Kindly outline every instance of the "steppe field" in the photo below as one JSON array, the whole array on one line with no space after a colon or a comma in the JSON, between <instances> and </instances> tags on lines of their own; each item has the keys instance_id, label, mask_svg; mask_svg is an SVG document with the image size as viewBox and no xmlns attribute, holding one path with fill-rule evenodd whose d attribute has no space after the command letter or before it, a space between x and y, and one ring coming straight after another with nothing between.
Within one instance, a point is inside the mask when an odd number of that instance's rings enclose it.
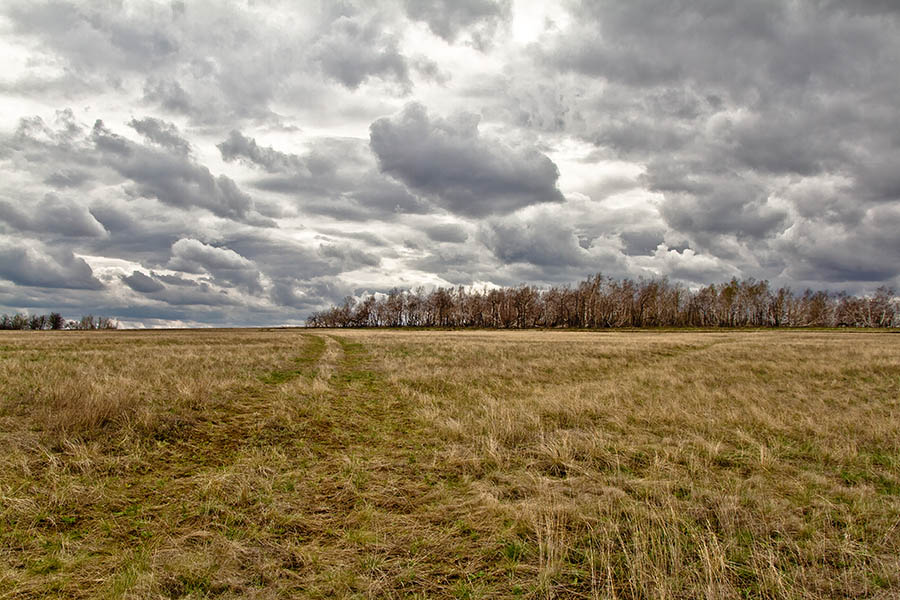
<instances>
[{"instance_id":1,"label":"steppe field","mask_svg":"<svg viewBox=\"0 0 900 600\"><path fill-rule=\"evenodd\" d=\"M886 331L463 331L257 330L1 332L0 351L0 600L26 598L770 598L900 598L900 335Z\"/></svg>"}]
</instances>

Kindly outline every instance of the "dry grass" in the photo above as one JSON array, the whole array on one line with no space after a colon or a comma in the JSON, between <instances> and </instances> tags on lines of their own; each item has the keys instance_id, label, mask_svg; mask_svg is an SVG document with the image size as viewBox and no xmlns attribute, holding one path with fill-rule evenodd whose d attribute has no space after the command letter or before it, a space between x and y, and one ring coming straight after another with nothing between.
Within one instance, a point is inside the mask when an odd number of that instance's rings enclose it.
<instances>
[{"instance_id":1,"label":"dry grass","mask_svg":"<svg viewBox=\"0 0 900 600\"><path fill-rule=\"evenodd\" d=\"M75 597L260 597L895 598L900 591L900 339L885 332L622 332L244 331L10 333L0 337L0 598Z\"/></svg>"}]
</instances>

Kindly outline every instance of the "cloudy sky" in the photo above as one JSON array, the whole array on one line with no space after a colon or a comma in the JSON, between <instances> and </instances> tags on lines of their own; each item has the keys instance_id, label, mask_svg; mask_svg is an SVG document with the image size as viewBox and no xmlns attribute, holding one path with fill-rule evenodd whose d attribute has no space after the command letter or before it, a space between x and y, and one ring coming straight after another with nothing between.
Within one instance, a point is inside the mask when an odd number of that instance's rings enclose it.
<instances>
[{"instance_id":1,"label":"cloudy sky","mask_svg":"<svg viewBox=\"0 0 900 600\"><path fill-rule=\"evenodd\" d=\"M900 283L900 7L896 0L727 0L542 2L537 0L247 1L173 2L3 0L0 14L0 310L114 315L129 325L291 324L345 296L400 286L555 284L600 272L617 277L665 277L691 285L747 276L793 286L860 292Z\"/></svg>"}]
</instances>

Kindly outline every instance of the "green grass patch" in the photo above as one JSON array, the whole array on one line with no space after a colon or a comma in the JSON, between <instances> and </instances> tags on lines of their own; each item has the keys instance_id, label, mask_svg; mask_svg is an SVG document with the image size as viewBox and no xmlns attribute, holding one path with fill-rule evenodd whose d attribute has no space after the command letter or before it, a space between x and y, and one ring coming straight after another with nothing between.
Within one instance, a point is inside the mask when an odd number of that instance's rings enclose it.
<instances>
[{"instance_id":1,"label":"green grass patch","mask_svg":"<svg viewBox=\"0 0 900 600\"><path fill-rule=\"evenodd\" d=\"M322 336L305 336L306 345L303 353L292 360L292 368L271 371L260 376L260 381L268 385L279 385L300 377L311 380L315 377L317 371L316 366L325 349L326 343Z\"/></svg>"}]
</instances>

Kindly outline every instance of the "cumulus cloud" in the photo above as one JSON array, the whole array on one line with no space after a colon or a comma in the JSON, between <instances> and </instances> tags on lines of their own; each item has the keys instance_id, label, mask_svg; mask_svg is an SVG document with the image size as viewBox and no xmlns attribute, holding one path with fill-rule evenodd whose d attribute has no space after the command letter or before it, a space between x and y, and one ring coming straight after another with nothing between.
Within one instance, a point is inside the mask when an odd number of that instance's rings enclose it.
<instances>
[{"instance_id":1,"label":"cumulus cloud","mask_svg":"<svg viewBox=\"0 0 900 600\"><path fill-rule=\"evenodd\" d=\"M779 242L778 250L784 254L786 265L785 278L806 281L822 281L832 283L879 282L892 281L900 275L900 241L895 233L900 225L900 206L895 205L889 206L875 206L866 211L856 223L848 225L840 221L825 223L810 219L803 219L794 224Z\"/></svg>"},{"instance_id":2,"label":"cumulus cloud","mask_svg":"<svg viewBox=\"0 0 900 600\"><path fill-rule=\"evenodd\" d=\"M274 226L275 222L260 215L252 198L230 178L224 175L216 176L187 154L189 146L173 125L154 119L132 120L132 126L152 141L152 145L139 144L115 133L98 119L90 130L76 120L70 109L58 113L56 127L49 126L39 117L21 119L10 145L16 156L33 172L50 171L47 177L57 177L61 169L78 169L92 175L81 175L85 179L92 177L94 183L108 182L111 171L121 181L131 183L127 190L132 197L148 197L177 208L203 208L220 217L262 226Z\"/></svg>"},{"instance_id":3,"label":"cumulus cloud","mask_svg":"<svg viewBox=\"0 0 900 600\"><path fill-rule=\"evenodd\" d=\"M230 270L244 270L252 266L251 262L232 250L211 246L194 239L181 239L172 245L172 259L169 266L175 269L193 273L202 273L208 268Z\"/></svg>"},{"instance_id":4,"label":"cumulus cloud","mask_svg":"<svg viewBox=\"0 0 900 600\"><path fill-rule=\"evenodd\" d=\"M718 181L711 184L702 183L694 193L669 192L661 208L661 213L669 224L680 232L701 235L733 234L738 237L761 238L773 232L782 232L787 226L787 213L769 202L765 189L755 185L738 181Z\"/></svg>"},{"instance_id":5,"label":"cumulus cloud","mask_svg":"<svg viewBox=\"0 0 900 600\"><path fill-rule=\"evenodd\" d=\"M227 139L217 145L224 161L231 161L240 160L260 167L271 173L280 173L300 171L309 171L303 160L298 156L280 152L270 147L260 147L255 140L244 135L239 131L232 129Z\"/></svg>"},{"instance_id":6,"label":"cumulus cloud","mask_svg":"<svg viewBox=\"0 0 900 600\"><path fill-rule=\"evenodd\" d=\"M110 131L100 120L93 127L91 138L106 164L122 176L134 183L133 195L154 198L165 204L181 208L198 207L206 209L220 217L246 221L255 225L274 226L274 222L255 213L253 199L240 189L232 179L224 175L215 176L205 167L186 159L180 155L157 150L136 144Z\"/></svg>"},{"instance_id":7,"label":"cumulus cloud","mask_svg":"<svg viewBox=\"0 0 900 600\"><path fill-rule=\"evenodd\" d=\"M172 256L167 266L171 269L191 273L209 273L217 280L232 284L251 292L259 292L262 288L259 271L254 263L231 249L212 246L195 239L180 239L172 245Z\"/></svg>"},{"instance_id":8,"label":"cumulus cloud","mask_svg":"<svg viewBox=\"0 0 900 600\"><path fill-rule=\"evenodd\" d=\"M426 226L423 230L430 239L437 242L456 243L463 243L468 239L468 235L465 230L461 225L454 223L445 223Z\"/></svg>"},{"instance_id":9,"label":"cumulus cloud","mask_svg":"<svg viewBox=\"0 0 900 600\"><path fill-rule=\"evenodd\" d=\"M482 136L478 129L478 116L471 114L462 114L450 119L430 117L425 107L420 104L409 104L395 117L378 119L370 128L370 141L382 171L401 181L417 192L433 197L438 204L454 213L478 217L496 213L507 213L532 204L563 201L562 195L556 185L560 173L553 161L533 147L513 148L499 141Z\"/></svg>"},{"instance_id":10,"label":"cumulus cloud","mask_svg":"<svg viewBox=\"0 0 900 600\"><path fill-rule=\"evenodd\" d=\"M43 181L48 185L54 188L60 189L71 188L76 188L87 182L91 179L91 174L85 170L75 169L61 169L52 172L45 177Z\"/></svg>"},{"instance_id":11,"label":"cumulus cloud","mask_svg":"<svg viewBox=\"0 0 900 600\"><path fill-rule=\"evenodd\" d=\"M135 291L146 294L163 291L165 287L161 282L154 277L145 274L139 271L134 271L131 275L122 277L122 281L129 287Z\"/></svg>"},{"instance_id":12,"label":"cumulus cloud","mask_svg":"<svg viewBox=\"0 0 900 600\"><path fill-rule=\"evenodd\" d=\"M665 232L660 229L651 227L642 229L636 228L620 232L619 236L624 245L624 253L628 255L652 255L660 245L664 242Z\"/></svg>"},{"instance_id":13,"label":"cumulus cloud","mask_svg":"<svg viewBox=\"0 0 900 600\"><path fill-rule=\"evenodd\" d=\"M107 231L87 209L70 199L62 198L52 193L48 193L40 200L33 203L19 201L14 203L9 200L0 199L0 220L20 231L57 234L70 237L97 237L106 235Z\"/></svg>"},{"instance_id":14,"label":"cumulus cloud","mask_svg":"<svg viewBox=\"0 0 900 600\"><path fill-rule=\"evenodd\" d=\"M579 241L572 229L558 223L534 220L528 221L511 220L494 222L484 231L485 243L503 263L515 263L522 262L544 267L587 266L590 260L590 254L580 246Z\"/></svg>"},{"instance_id":15,"label":"cumulus cloud","mask_svg":"<svg viewBox=\"0 0 900 600\"><path fill-rule=\"evenodd\" d=\"M411 84L409 78L409 68L406 58L400 53L398 39L386 31L385 23L378 15L370 16L356 15L342 15L335 19L313 45L312 52L315 59L326 74L349 88L356 88L369 77L376 76L396 81L404 89L408 89Z\"/></svg>"},{"instance_id":16,"label":"cumulus cloud","mask_svg":"<svg viewBox=\"0 0 900 600\"><path fill-rule=\"evenodd\" d=\"M652 259L638 260L637 264L646 268L651 272L695 285L700 285L727 280L739 274L738 270L712 255L699 254L690 248L680 250L668 247L664 244L660 244L652 255Z\"/></svg>"},{"instance_id":17,"label":"cumulus cloud","mask_svg":"<svg viewBox=\"0 0 900 600\"><path fill-rule=\"evenodd\" d=\"M117 256L140 264L157 265L165 263L169 259L171 245L177 240L190 235L196 235L197 225L194 220L188 219L177 211L161 210L158 204L153 203L148 206L132 201L124 201L117 199L107 199L91 203L90 213L109 232L105 237L91 238L81 241L81 246L87 254L101 256Z\"/></svg>"},{"instance_id":18,"label":"cumulus cloud","mask_svg":"<svg viewBox=\"0 0 900 600\"><path fill-rule=\"evenodd\" d=\"M350 220L389 219L402 213L423 213L429 209L427 203L410 193L407 189L379 173L367 144L360 140L326 138L314 140L308 153L299 155L281 152L270 147L258 145L255 139L247 137L237 131L232 131L227 139L217 145L224 161L241 161L270 173L253 183L258 189L289 195L301 202L307 211Z\"/></svg>"},{"instance_id":19,"label":"cumulus cloud","mask_svg":"<svg viewBox=\"0 0 900 600\"><path fill-rule=\"evenodd\" d=\"M0 237L0 277L20 285L56 288L97 290L103 287L102 283L95 277L91 268L84 260L70 252L49 248L34 240L15 240Z\"/></svg>"},{"instance_id":20,"label":"cumulus cloud","mask_svg":"<svg viewBox=\"0 0 900 600\"><path fill-rule=\"evenodd\" d=\"M348 245L334 244L322 244L319 250L320 254L328 260L334 261L340 265L340 270L352 270L356 268L378 266L380 263L380 259L374 255Z\"/></svg>"},{"instance_id":21,"label":"cumulus cloud","mask_svg":"<svg viewBox=\"0 0 900 600\"><path fill-rule=\"evenodd\" d=\"M62 1L34 3L33 2L9 2L5 12L16 32L36 38L47 47L56 51L67 59L73 67L79 68L94 65L107 65L121 69L140 70L162 64L178 52L179 44L176 33L164 27L168 11L154 13L139 9L133 12L106 10L101 7Z\"/></svg>"},{"instance_id":22,"label":"cumulus cloud","mask_svg":"<svg viewBox=\"0 0 900 600\"><path fill-rule=\"evenodd\" d=\"M523 86L511 86L516 119L542 130L569 133L595 145L605 155L646 164L644 184L665 196L661 210L669 227L710 251L729 236L763 261L792 222L793 206L776 198L801 199L796 209L808 215L818 202L822 218L858 218L865 202L895 202L899 196L893 164L898 140L880 126L898 118L897 106L886 99L899 92L897 79L889 75L900 50L896 35L896 11L886 10L881 2L852 4L827 2L684 3L611 2L573 2L570 26L548 33L542 43L531 48L553 83L541 96ZM843 179L843 189L816 200L791 188L809 188L808 180ZM740 56L742 68L735 68L734 56Z\"/></svg>"},{"instance_id":23,"label":"cumulus cloud","mask_svg":"<svg viewBox=\"0 0 900 600\"><path fill-rule=\"evenodd\" d=\"M149 117L141 119L132 119L128 124L150 141L162 147L178 154L185 155L189 154L191 150L190 142L183 138L175 125L157 118Z\"/></svg>"},{"instance_id":24,"label":"cumulus cloud","mask_svg":"<svg viewBox=\"0 0 900 600\"><path fill-rule=\"evenodd\" d=\"M406 0L404 4L408 15L412 19L425 22L433 33L451 43L455 42L463 33L468 33L473 45L482 50L489 46L498 29L511 19L511 0Z\"/></svg>"},{"instance_id":25,"label":"cumulus cloud","mask_svg":"<svg viewBox=\"0 0 900 600\"><path fill-rule=\"evenodd\" d=\"M82 2L9 0L0 6L4 45L0 105L0 235L3 241L0 310L29 306L110 313L149 323L275 323L292 321L358 290L447 283L561 283L595 272L632 277L664 275L693 285L736 275L801 286L859 290L900 283L898 246L900 81L900 11L889 0L669 2L603 0L527 3L504 0L402 0L307 3L134 2L100 6Z\"/></svg>"}]
</instances>

